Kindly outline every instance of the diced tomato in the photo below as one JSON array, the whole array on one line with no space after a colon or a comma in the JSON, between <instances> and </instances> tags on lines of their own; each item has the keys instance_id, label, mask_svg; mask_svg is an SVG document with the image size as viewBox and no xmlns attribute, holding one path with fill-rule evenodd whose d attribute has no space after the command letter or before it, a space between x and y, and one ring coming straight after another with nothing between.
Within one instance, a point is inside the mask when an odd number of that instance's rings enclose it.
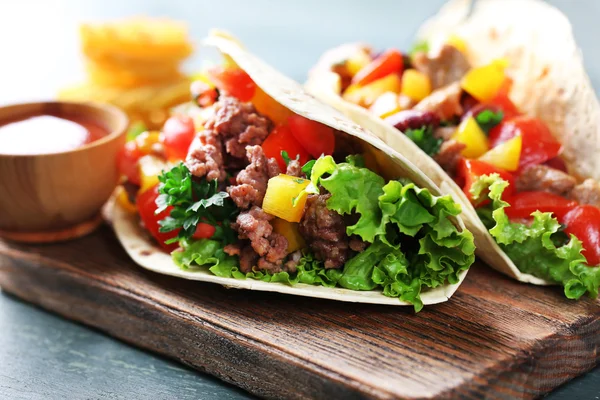
<instances>
[{"instance_id":1,"label":"diced tomato","mask_svg":"<svg viewBox=\"0 0 600 400\"><path fill-rule=\"evenodd\" d=\"M323 155L332 155L335 147L335 139L333 129L319 122L313 121L296 114L288 116L288 124L292 134L295 138L310 155L317 158Z\"/></svg>"},{"instance_id":2,"label":"diced tomato","mask_svg":"<svg viewBox=\"0 0 600 400\"><path fill-rule=\"evenodd\" d=\"M164 125L162 139L166 154L169 160L184 160L186 157L191 143L195 135L195 129L193 120L189 116L183 115L174 115L168 119Z\"/></svg>"},{"instance_id":3,"label":"diced tomato","mask_svg":"<svg viewBox=\"0 0 600 400\"><path fill-rule=\"evenodd\" d=\"M356 74L352 79L352 83L360 86L365 85L393 73L402 74L404 66L402 53L396 49L389 49L378 56L372 61L356 73Z\"/></svg>"},{"instance_id":4,"label":"diced tomato","mask_svg":"<svg viewBox=\"0 0 600 400\"><path fill-rule=\"evenodd\" d=\"M208 73L210 80L216 85L218 89L223 91L243 102L250 101L254 95L257 86L246 72L239 68L218 66L210 69Z\"/></svg>"},{"instance_id":5,"label":"diced tomato","mask_svg":"<svg viewBox=\"0 0 600 400\"><path fill-rule=\"evenodd\" d=\"M487 104L495 106L499 109L503 111L503 119L506 120L522 115L518 109L506 94L501 89L499 93L491 100Z\"/></svg>"},{"instance_id":6,"label":"diced tomato","mask_svg":"<svg viewBox=\"0 0 600 400\"><path fill-rule=\"evenodd\" d=\"M213 104L217 101L218 96L218 92L216 88L201 80L197 80L191 83L190 90L191 94L194 100L198 106L203 107L207 107Z\"/></svg>"},{"instance_id":7,"label":"diced tomato","mask_svg":"<svg viewBox=\"0 0 600 400\"><path fill-rule=\"evenodd\" d=\"M299 156L299 161L301 166L310 160L310 156L302 146L294 137L289 126L285 125L277 125L265 140L262 145L263 151L268 158L275 158L282 172L286 172L286 164L281 154L282 151L286 151L291 160Z\"/></svg>"},{"instance_id":8,"label":"diced tomato","mask_svg":"<svg viewBox=\"0 0 600 400\"><path fill-rule=\"evenodd\" d=\"M543 163L557 156L561 149L561 144L554 138L546 125L540 119L524 116L519 116L503 122L492 129L489 136L490 144L492 148L518 135L522 136L522 146L521 155L519 163L519 169L532 165Z\"/></svg>"},{"instance_id":9,"label":"diced tomato","mask_svg":"<svg viewBox=\"0 0 600 400\"><path fill-rule=\"evenodd\" d=\"M582 205L575 208L566 214L561 222L566 225L565 232L576 236L582 243L585 250L581 253L586 257L588 265L592 266L596 266L600 265L600 209L590 205Z\"/></svg>"},{"instance_id":10,"label":"diced tomato","mask_svg":"<svg viewBox=\"0 0 600 400\"><path fill-rule=\"evenodd\" d=\"M567 199L561 196L546 192L540 191L528 191L517 193L505 199L511 205L504 210L510 219L525 219L530 217L531 213L537 210L544 212L552 212L558 220L562 219L566 213L570 211L578 205L576 201Z\"/></svg>"},{"instance_id":11,"label":"diced tomato","mask_svg":"<svg viewBox=\"0 0 600 400\"><path fill-rule=\"evenodd\" d=\"M191 236L195 239L208 239L212 237L215 233L216 229L216 227L207 223L201 222L197 224L197 227L195 233Z\"/></svg>"},{"instance_id":12,"label":"diced tomato","mask_svg":"<svg viewBox=\"0 0 600 400\"><path fill-rule=\"evenodd\" d=\"M146 229L164 250L170 252L174 250L178 247L178 243L168 244L163 243L167 240L176 237L179 230L164 233L159 231L159 221L170 215L172 207L169 207L159 214L154 214L157 208L156 199L159 195L158 190L158 184L138 195L136 203L140 217Z\"/></svg>"},{"instance_id":13,"label":"diced tomato","mask_svg":"<svg viewBox=\"0 0 600 400\"><path fill-rule=\"evenodd\" d=\"M131 182L139 186L141 182L138 166L138 159L144 155L138 148L135 141L131 141L126 143L124 147L119 152L117 156L117 164L119 172L123 175Z\"/></svg>"},{"instance_id":14,"label":"diced tomato","mask_svg":"<svg viewBox=\"0 0 600 400\"><path fill-rule=\"evenodd\" d=\"M515 188L514 177L508 172L484 162L477 160L460 159L458 166L456 180L459 185L463 187L463 191L469 200L473 201L470 191L472 186L479 177L485 175L489 175L497 172L501 178L509 182L509 185L503 193L503 198L505 199L514 193ZM479 207L488 204L490 200L486 200L476 205Z\"/></svg>"}]
</instances>

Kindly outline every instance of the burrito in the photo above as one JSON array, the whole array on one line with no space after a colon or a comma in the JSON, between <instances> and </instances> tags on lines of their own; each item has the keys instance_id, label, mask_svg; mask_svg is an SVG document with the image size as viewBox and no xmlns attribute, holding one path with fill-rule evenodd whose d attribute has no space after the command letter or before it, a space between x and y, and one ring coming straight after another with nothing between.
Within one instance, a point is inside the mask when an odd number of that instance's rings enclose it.
<instances>
[{"instance_id":1,"label":"burrito","mask_svg":"<svg viewBox=\"0 0 600 400\"><path fill-rule=\"evenodd\" d=\"M285 77L248 52L226 33L213 33L204 43L217 48L224 56L224 62L198 75L191 88L194 102L178 107L161 132L143 132L128 142L119 157L119 167L125 178L113 210L113 225L119 239L134 261L149 270L188 279L218 283L228 287L277 292L344 301L413 306L417 312L425 305L446 301L461 283L474 259L474 239L460 218L461 207L449 195L443 196L435 184L401 155L337 111L306 94L300 85Z\"/></svg>"},{"instance_id":2,"label":"burrito","mask_svg":"<svg viewBox=\"0 0 600 400\"><path fill-rule=\"evenodd\" d=\"M455 0L448 3L420 29L417 44L407 53L393 48L378 52L363 43L347 44L326 52L311 71L306 86L309 92L340 110L410 160L445 192L451 194L463 207L465 224L474 234L479 256L496 269L520 281L542 285L562 285L567 298L577 299L586 293L596 298L600 284L600 164L600 106L587 76L568 21L558 10L541 1L480 0L476 1Z\"/></svg>"}]
</instances>

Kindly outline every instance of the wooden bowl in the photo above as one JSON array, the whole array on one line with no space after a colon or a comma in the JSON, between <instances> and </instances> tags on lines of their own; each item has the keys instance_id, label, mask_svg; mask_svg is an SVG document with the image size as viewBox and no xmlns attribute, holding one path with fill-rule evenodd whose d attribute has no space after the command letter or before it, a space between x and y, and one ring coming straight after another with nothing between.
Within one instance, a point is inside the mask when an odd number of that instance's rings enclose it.
<instances>
[{"instance_id":1,"label":"wooden bowl","mask_svg":"<svg viewBox=\"0 0 600 400\"><path fill-rule=\"evenodd\" d=\"M104 126L109 133L95 141L73 150L58 153L26 155L0 155L0 237L12 240L31 242L49 242L69 239L89 233L101 222L100 211L118 183L116 156L126 139L125 134L128 123L127 116L118 108L108 105L88 103L48 102L37 102L0 107L0 124L40 114L67 115L90 119Z\"/></svg>"}]
</instances>

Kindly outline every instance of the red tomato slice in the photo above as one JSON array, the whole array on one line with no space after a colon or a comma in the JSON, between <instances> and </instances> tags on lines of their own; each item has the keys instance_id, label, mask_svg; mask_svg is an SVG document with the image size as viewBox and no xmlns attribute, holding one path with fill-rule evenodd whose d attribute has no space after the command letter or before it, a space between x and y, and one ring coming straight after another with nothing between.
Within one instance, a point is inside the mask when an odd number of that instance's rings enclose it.
<instances>
[{"instance_id":1,"label":"red tomato slice","mask_svg":"<svg viewBox=\"0 0 600 400\"><path fill-rule=\"evenodd\" d=\"M334 153L335 143L334 130L328 126L318 122L310 120L299 115L295 114L288 118L288 124L292 134L295 138L309 154L315 158L325 155L330 155Z\"/></svg>"},{"instance_id":2,"label":"red tomato slice","mask_svg":"<svg viewBox=\"0 0 600 400\"><path fill-rule=\"evenodd\" d=\"M163 243L167 240L176 237L179 230L164 233L159 231L159 221L170 215L172 207L169 207L157 215L155 212L157 208L156 203L156 199L159 195L158 190L158 185L155 186L139 194L137 198L136 203L140 217L146 229L164 250L170 252L178 248L178 243L168 244Z\"/></svg>"},{"instance_id":3,"label":"red tomato slice","mask_svg":"<svg viewBox=\"0 0 600 400\"><path fill-rule=\"evenodd\" d=\"M299 161L301 165L305 164L310 158L309 154L293 136L289 126L285 125L280 125L275 127L262 144L263 151L268 158L275 158L282 172L286 172L286 165L281 155L281 151L286 151L291 160L299 156Z\"/></svg>"},{"instance_id":4,"label":"red tomato slice","mask_svg":"<svg viewBox=\"0 0 600 400\"><path fill-rule=\"evenodd\" d=\"M195 233L191 236L195 239L209 239L214 235L216 231L216 227L207 223L200 222L197 226Z\"/></svg>"},{"instance_id":5,"label":"red tomato slice","mask_svg":"<svg viewBox=\"0 0 600 400\"><path fill-rule=\"evenodd\" d=\"M593 266L600 266L600 209L590 205L582 205L575 208L566 214L561 222L566 225L565 232L576 236L582 243L585 250L581 253L586 257L588 265Z\"/></svg>"},{"instance_id":6,"label":"red tomato slice","mask_svg":"<svg viewBox=\"0 0 600 400\"><path fill-rule=\"evenodd\" d=\"M143 154L138 148L135 141L131 141L126 143L124 147L120 149L119 153L117 155L117 167L121 174L125 176L131 182L137 185L140 185L141 181L138 165L138 160Z\"/></svg>"},{"instance_id":7,"label":"red tomato slice","mask_svg":"<svg viewBox=\"0 0 600 400\"><path fill-rule=\"evenodd\" d=\"M509 185L503 193L503 198L505 199L511 195L515 191L514 177L508 172L484 162L476 160L461 159L458 164L457 175L455 179L459 185L463 187L463 191L469 200L473 201L470 191L474 183L480 176L487 175L494 173L498 173L501 178L509 182ZM485 200L476 206L480 207L489 203L489 200Z\"/></svg>"},{"instance_id":8,"label":"red tomato slice","mask_svg":"<svg viewBox=\"0 0 600 400\"><path fill-rule=\"evenodd\" d=\"M358 71L352 79L352 84L354 84L362 86L384 77L390 74L395 73L401 74L404 67L403 57L401 52L396 49L389 49L381 54L368 64Z\"/></svg>"},{"instance_id":9,"label":"red tomato slice","mask_svg":"<svg viewBox=\"0 0 600 400\"><path fill-rule=\"evenodd\" d=\"M546 125L540 119L524 116L519 116L503 122L492 129L489 136L490 145L492 148L518 135L522 137L522 147L519 165L519 170L527 166L543 163L557 156L561 149L561 144L554 138Z\"/></svg>"},{"instance_id":10,"label":"red tomato slice","mask_svg":"<svg viewBox=\"0 0 600 400\"><path fill-rule=\"evenodd\" d=\"M246 72L239 68L231 67L227 68L222 66L218 66L210 69L208 73L210 80L216 85L218 89L223 91L243 102L250 101L254 96L256 89L256 85Z\"/></svg>"},{"instance_id":11,"label":"red tomato slice","mask_svg":"<svg viewBox=\"0 0 600 400\"><path fill-rule=\"evenodd\" d=\"M190 145L195 136L195 128L193 120L189 116L183 115L174 115L167 120L163 128L162 141L165 148L166 155L169 160L184 160L187 156Z\"/></svg>"},{"instance_id":12,"label":"red tomato slice","mask_svg":"<svg viewBox=\"0 0 600 400\"><path fill-rule=\"evenodd\" d=\"M559 221L570 211L578 205L576 201L567 199L561 196L546 192L538 191L529 191L525 192L519 192L505 199L512 207L508 207L504 210L510 219L525 219L530 218L531 213L537 210L544 212L552 212Z\"/></svg>"}]
</instances>

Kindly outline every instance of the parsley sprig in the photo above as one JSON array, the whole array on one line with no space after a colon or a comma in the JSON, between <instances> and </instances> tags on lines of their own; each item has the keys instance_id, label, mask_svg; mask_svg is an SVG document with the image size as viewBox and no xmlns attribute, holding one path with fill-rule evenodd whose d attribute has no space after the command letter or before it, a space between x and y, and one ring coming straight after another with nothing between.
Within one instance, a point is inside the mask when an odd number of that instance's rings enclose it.
<instances>
[{"instance_id":1,"label":"parsley sprig","mask_svg":"<svg viewBox=\"0 0 600 400\"><path fill-rule=\"evenodd\" d=\"M441 144L443 143L443 139L434 137L433 132L433 128L430 126L424 126L418 129L408 129L404 132L406 136L410 139L416 144L426 153L430 156L434 156L439 152Z\"/></svg>"},{"instance_id":2,"label":"parsley sprig","mask_svg":"<svg viewBox=\"0 0 600 400\"><path fill-rule=\"evenodd\" d=\"M189 170L184 164L180 163L169 171L162 173L159 177L159 195L156 201L158 207L156 211L157 214L172 206L170 215L159 221L159 232L169 232L180 228L177 237L167 240L167 244L191 238L200 222L211 224L217 228L213 238L223 240L226 244L235 241L235 232L231 229L230 224L239 212L227 192L219 191L217 180L209 181L204 179L200 181L194 180Z\"/></svg>"},{"instance_id":3,"label":"parsley sprig","mask_svg":"<svg viewBox=\"0 0 600 400\"><path fill-rule=\"evenodd\" d=\"M487 134L489 134L490 130L500 123L504 116L502 109L496 112L490 109L485 109L476 116L475 119L478 124L483 131Z\"/></svg>"}]
</instances>

